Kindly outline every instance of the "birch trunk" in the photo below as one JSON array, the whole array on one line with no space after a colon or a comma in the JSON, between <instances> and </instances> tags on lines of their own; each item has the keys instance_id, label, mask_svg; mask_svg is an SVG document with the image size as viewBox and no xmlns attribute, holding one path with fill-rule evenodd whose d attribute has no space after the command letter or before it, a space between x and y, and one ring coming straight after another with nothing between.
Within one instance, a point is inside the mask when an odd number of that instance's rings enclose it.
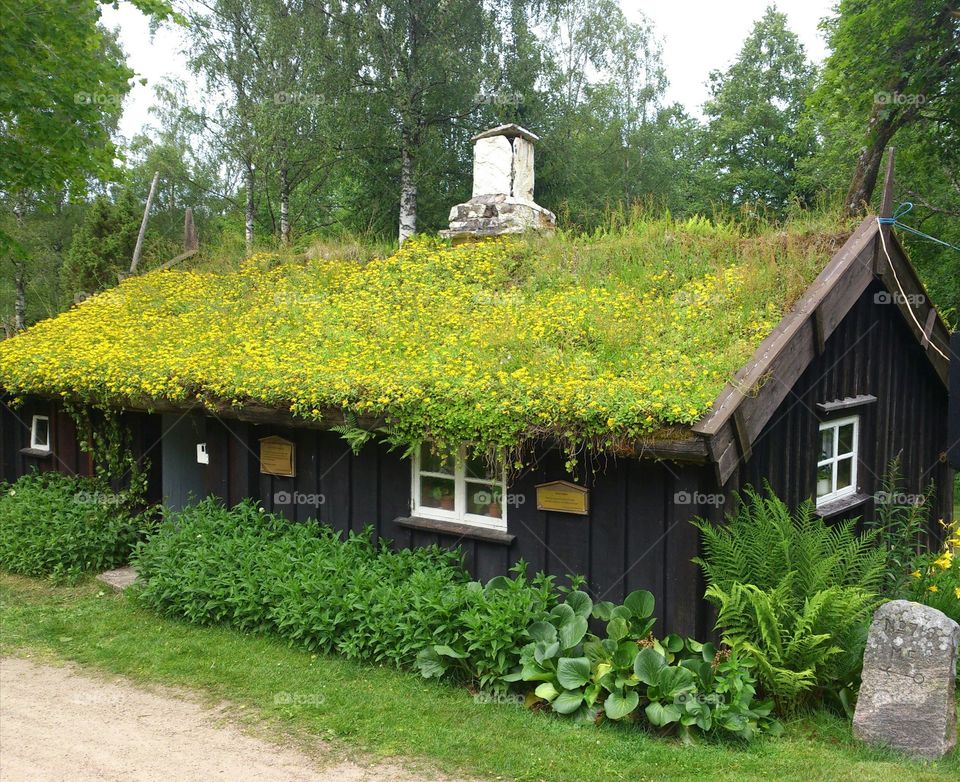
<instances>
[{"instance_id":1,"label":"birch trunk","mask_svg":"<svg viewBox=\"0 0 960 782\"><path fill-rule=\"evenodd\" d=\"M14 332L19 332L25 328L26 312L26 260L21 256L15 257L14 263L15 287ZM14 206L14 213L18 231L22 236L24 206L22 195Z\"/></svg>"},{"instance_id":2,"label":"birch trunk","mask_svg":"<svg viewBox=\"0 0 960 782\"><path fill-rule=\"evenodd\" d=\"M14 261L15 269L15 309L14 332L19 332L25 328L26 308L25 283L25 262L21 259Z\"/></svg>"},{"instance_id":3,"label":"birch trunk","mask_svg":"<svg viewBox=\"0 0 960 782\"><path fill-rule=\"evenodd\" d=\"M414 178L414 159L410 147L410 140L405 136L402 143L400 208L399 213L399 241L401 245L416 232L417 210L417 190Z\"/></svg>"},{"instance_id":4,"label":"birch trunk","mask_svg":"<svg viewBox=\"0 0 960 782\"><path fill-rule=\"evenodd\" d=\"M288 245L290 241L289 204L289 188L288 173L285 165L280 168L280 224L281 244Z\"/></svg>"},{"instance_id":5,"label":"birch trunk","mask_svg":"<svg viewBox=\"0 0 960 782\"><path fill-rule=\"evenodd\" d=\"M246 250L248 254L252 252L254 237L254 174L252 164L249 160L246 163L246 195L245 218L245 238Z\"/></svg>"}]
</instances>

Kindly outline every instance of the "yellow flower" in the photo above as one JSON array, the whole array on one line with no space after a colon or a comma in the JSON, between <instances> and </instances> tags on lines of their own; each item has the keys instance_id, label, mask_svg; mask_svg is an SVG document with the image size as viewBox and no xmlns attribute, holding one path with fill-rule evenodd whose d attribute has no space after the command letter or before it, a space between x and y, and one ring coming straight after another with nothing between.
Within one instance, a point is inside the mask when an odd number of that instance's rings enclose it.
<instances>
[{"instance_id":1,"label":"yellow flower","mask_svg":"<svg viewBox=\"0 0 960 782\"><path fill-rule=\"evenodd\" d=\"M942 570L945 570L950 568L952 562L953 554L951 550L946 550L934 561L934 565Z\"/></svg>"},{"instance_id":2,"label":"yellow flower","mask_svg":"<svg viewBox=\"0 0 960 782\"><path fill-rule=\"evenodd\" d=\"M916 570L909 574L915 578L920 578L922 574L919 570Z\"/></svg>"},{"instance_id":3,"label":"yellow flower","mask_svg":"<svg viewBox=\"0 0 960 782\"><path fill-rule=\"evenodd\" d=\"M933 592L935 593L939 591L938 586L934 584L928 587L928 591Z\"/></svg>"}]
</instances>

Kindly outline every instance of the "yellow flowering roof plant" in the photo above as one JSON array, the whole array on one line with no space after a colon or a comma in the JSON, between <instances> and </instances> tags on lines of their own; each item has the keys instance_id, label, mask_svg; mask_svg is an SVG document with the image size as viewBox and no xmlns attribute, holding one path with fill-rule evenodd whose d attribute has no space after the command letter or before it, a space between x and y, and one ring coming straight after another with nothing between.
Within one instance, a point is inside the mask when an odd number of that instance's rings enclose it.
<instances>
[{"instance_id":1,"label":"yellow flowering roof plant","mask_svg":"<svg viewBox=\"0 0 960 782\"><path fill-rule=\"evenodd\" d=\"M829 259L844 236L785 228L750 235L732 224L662 218L590 238L490 240L451 247L436 238L417 237L388 257L367 262L289 259L259 253L225 274L190 270L153 271L131 278L0 344L0 385L13 395L40 394L98 405L139 408L200 403L221 410L252 405L270 406L302 419L329 418L330 412L379 419L401 439L414 443L423 437L510 449L545 434L604 446L695 423Z\"/></svg>"}]
</instances>

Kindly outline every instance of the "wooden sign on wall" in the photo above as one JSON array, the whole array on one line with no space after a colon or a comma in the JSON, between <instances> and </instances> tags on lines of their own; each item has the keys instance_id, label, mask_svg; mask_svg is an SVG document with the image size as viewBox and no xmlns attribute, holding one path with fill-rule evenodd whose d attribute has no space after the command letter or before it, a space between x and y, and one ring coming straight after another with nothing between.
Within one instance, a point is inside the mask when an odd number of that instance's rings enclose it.
<instances>
[{"instance_id":1,"label":"wooden sign on wall","mask_svg":"<svg viewBox=\"0 0 960 782\"><path fill-rule=\"evenodd\" d=\"M589 515L589 490L585 488L563 480L536 485L537 506L538 510L542 510L569 513L581 515Z\"/></svg>"},{"instance_id":2,"label":"wooden sign on wall","mask_svg":"<svg viewBox=\"0 0 960 782\"><path fill-rule=\"evenodd\" d=\"M260 439L260 473L283 477L295 477L295 443L277 436L271 436Z\"/></svg>"}]
</instances>

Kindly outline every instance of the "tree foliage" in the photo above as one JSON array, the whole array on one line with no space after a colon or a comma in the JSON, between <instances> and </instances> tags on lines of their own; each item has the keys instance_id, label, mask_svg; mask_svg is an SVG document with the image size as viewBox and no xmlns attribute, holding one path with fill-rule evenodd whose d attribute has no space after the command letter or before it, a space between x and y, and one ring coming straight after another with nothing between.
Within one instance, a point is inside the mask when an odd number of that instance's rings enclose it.
<instances>
[{"instance_id":1,"label":"tree foliage","mask_svg":"<svg viewBox=\"0 0 960 782\"><path fill-rule=\"evenodd\" d=\"M754 26L734 63L726 71L712 71L710 78L711 99L704 106L708 122L703 135L703 151L707 164L698 184L710 198L729 207L761 204L782 215L791 198L807 195L797 192L796 173L797 162L813 153L814 137L804 117L805 103L812 89L815 73L796 34L788 30L786 15L769 7L765 14Z\"/></svg>"}]
</instances>

